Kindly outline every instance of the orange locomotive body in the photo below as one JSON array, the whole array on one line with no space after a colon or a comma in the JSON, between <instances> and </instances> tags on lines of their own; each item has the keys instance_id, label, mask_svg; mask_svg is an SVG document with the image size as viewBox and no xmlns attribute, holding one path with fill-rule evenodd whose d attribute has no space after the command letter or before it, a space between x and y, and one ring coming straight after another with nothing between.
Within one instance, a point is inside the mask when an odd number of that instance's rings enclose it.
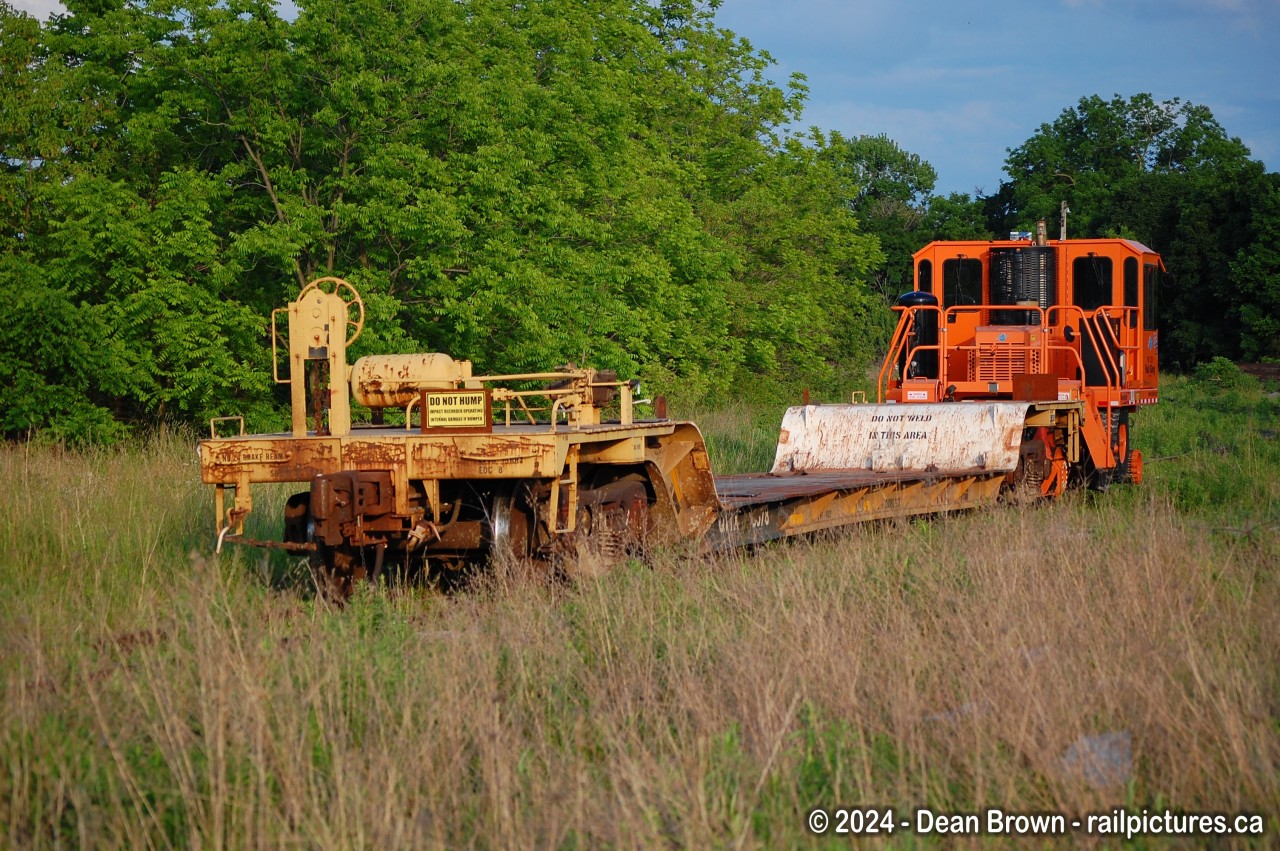
<instances>
[{"instance_id":1,"label":"orange locomotive body","mask_svg":"<svg viewBox=\"0 0 1280 851\"><path fill-rule=\"evenodd\" d=\"M1031 455L1042 451L1045 461L1041 485L1047 495L1059 492L1070 481L1103 488L1112 481L1138 481L1142 472L1142 456L1129 445L1130 416L1139 408L1158 401L1158 351L1155 306L1163 264L1158 254L1142 244L1126 239L1046 239L1042 224L1037 238L994 241L943 241L930 243L913 255L915 289L901 296L895 308L901 315L879 378L880 402L901 404L982 400L1006 400L1042 403L1081 401L1079 430L1084 446L1067 446L1074 429L1046 427L1024 436Z\"/></svg>"}]
</instances>

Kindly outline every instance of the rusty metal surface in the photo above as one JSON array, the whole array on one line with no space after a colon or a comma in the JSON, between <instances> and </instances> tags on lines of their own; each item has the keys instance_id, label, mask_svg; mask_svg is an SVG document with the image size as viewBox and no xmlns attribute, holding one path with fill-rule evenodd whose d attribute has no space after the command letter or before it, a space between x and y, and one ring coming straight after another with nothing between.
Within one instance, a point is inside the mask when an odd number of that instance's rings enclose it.
<instances>
[{"instance_id":1,"label":"rusty metal surface","mask_svg":"<svg viewBox=\"0 0 1280 851\"><path fill-rule=\"evenodd\" d=\"M402 355L373 355L360 358L352 367L350 382L353 399L368 408L403 407L418 396L420 391L452 389L471 377L471 363L467 361L456 361L444 352Z\"/></svg>"},{"instance_id":2,"label":"rusty metal surface","mask_svg":"<svg viewBox=\"0 0 1280 851\"><path fill-rule=\"evenodd\" d=\"M772 473L723 476L715 478L716 489L721 502L726 509L737 510L754 505L781 502L802 497L810 497L831 492L914 482L930 483L941 480L989 474L989 470L968 469L930 472L881 472L862 470L830 470L777 474Z\"/></svg>"},{"instance_id":3,"label":"rusty metal surface","mask_svg":"<svg viewBox=\"0 0 1280 851\"><path fill-rule=\"evenodd\" d=\"M346 437L292 436L287 434L255 435L204 440L200 444L202 480L210 484L235 484L247 476L249 482L306 482L317 476L348 470L404 469L410 479L491 478L547 478L557 474L570 444L589 446L592 457L611 463L638 463L644 460L644 437L671 434L673 423L652 421L627 425L609 424L572 429L522 425L495 426L493 435L422 435L399 428L356 428Z\"/></svg>"},{"instance_id":4,"label":"rusty metal surface","mask_svg":"<svg viewBox=\"0 0 1280 851\"><path fill-rule=\"evenodd\" d=\"M584 424L579 426L540 424L495 425L493 434L423 434L398 427L356 427L346 436L267 434L216 438L200 442L202 480L216 486L215 509L218 530L228 526L241 533L244 518L253 510L253 484L271 482L312 483L315 479L349 473L390 473L393 511L385 516L402 526L409 522L413 481L423 497L428 518L436 517L442 508L440 484L452 481L478 482L498 480L531 482L574 479L566 463L570 455L595 468L612 466L652 472L657 513L674 536L695 539L713 522L718 506L702 437L693 424L643 419L629 423ZM339 524L338 529L346 540L348 526ZM365 529L372 534L384 534L385 529Z\"/></svg>"},{"instance_id":5,"label":"rusty metal surface","mask_svg":"<svg viewBox=\"0 0 1280 851\"><path fill-rule=\"evenodd\" d=\"M1036 374L1021 374L1012 376L1012 398L1019 401L1034 401L1057 400L1059 396L1059 380L1056 375Z\"/></svg>"},{"instance_id":6,"label":"rusty metal surface","mask_svg":"<svg viewBox=\"0 0 1280 851\"><path fill-rule=\"evenodd\" d=\"M249 538L241 535L228 535L223 539L227 543L232 543L260 548L276 549L296 554L314 553L317 549L317 545L312 542L287 542Z\"/></svg>"},{"instance_id":7,"label":"rusty metal surface","mask_svg":"<svg viewBox=\"0 0 1280 851\"><path fill-rule=\"evenodd\" d=\"M1000 425L1023 414L1017 407L917 406L890 412L871 406L807 407L787 412L774 471L804 470L805 475L756 475L714 480L703 436L693 423L634 419L636 383L619 381L615 373L568 365L551 372L473 376L470 363L440 353L370 356L347 368L346 348L364 324L361 297L347 281L327 278L310 284L289 307L289 378L292 416L290 433L213 437L200 443L202 480L214 486L218 538L268 546L242 537L256 483L305 482L307 489L288 498L283 542L268 544L296 552L312 552L330 575L346 582L366 569L364 549L374 550L374 576L389 558L407 564L411 552L475 554L492 546L546 556L587 548L610 561L649 544L705 540L752 542L881 517L964 507L992 490L991 480L1003 462L994 445L1007 438ZM372 408L403 407L405 427L357 426L350 418L350 397ZM950 455L935 452L939 440L953 450ZM928 454L927 469L911 452ZM416 404L419 428L411 428ZM278 344L273 317L273 354Z\"/></svg>"},{"instance_id":8,"label":"rusty metal surface","mask_svg":"<svg viewBox=\"0 0 1280 851\"><path fill-rule=\"evenodd\" d=\"M959 402L951 403L899 405L829 405L792 407L784 416L772 473L834 469L926 473L972 469L1007 472L1016 468L1022 431L1028 407L1025 403Z\"/></svg>"},{"instance_id":9,"label":"rusty metal surface","mask_svg":"<svg viewBox=\"0 0 1280 851\"><path fill-rule=\"evenodd\" d=\"M1062 348L1041 340L1040 326L977 326L991 306L951 307L969 337L948 347L945 334L937 346L938 372L918 380L908 372L892 390L903 404L803 405L786 411L771 472L713 478L703 436L693 423L666 420L664 401L654 402L659 420L634 418L638 383L570 364L557 371L473 377L469 361L454 361L448 354L373 355L347 369L346 349L363 325L363 301L345 280L328 278L309 284L290 306L272 314L273 362L277 348L275 313L288 312L292 432L218 437L200 442L201 478L214 486L219 547L224 540L307 553L348 588L352 577L365 574L365 550L372 551L375 578L388 558L408 567L411 555L459 568L473 556L497 548L522 557L567 559L585 553L609 562L649 546L682 542L720 550L886 518L918 516L980 507L997 499L1029 437L1020 483L1048 464L1056 446L1063 472L1084 454L1081 439L1100 469L1113 464L1109 437L1111 408L1155 402L1155 387L1121 387L1132 368L1110 362L1110 380L1102 387L1061 380L1048 367L1063 361ZM253 510L253 484L267 482L309 483L286 503L284 542L243 538L244 520ZM350 398L374 409L404 408L402 428L351 423ZM1138 325L1098 311L1091 322L1136 329ZM892 351L881 373L882 390L898 361ZM1132 340L1114 350L1143 352ZM895 332L895 347L904 344L904 324Z\"/></svg>"},{"instance_id":10,"label":"rusty metal surface","mask_svg":"<svg viewBox=\"0 0 1280 851\"><path fill-rule=\"evenodd\" d=\"M1006 476L988 471L954 471L931 475L908 475L845 471L833 471L811 475L789 476L737 476L717 481L723 488L721 498L726 506L703 538L700 546L707 551L717 551L871 521L951 512L989 505L997 499Z\"/></svg>"}]
</instances>

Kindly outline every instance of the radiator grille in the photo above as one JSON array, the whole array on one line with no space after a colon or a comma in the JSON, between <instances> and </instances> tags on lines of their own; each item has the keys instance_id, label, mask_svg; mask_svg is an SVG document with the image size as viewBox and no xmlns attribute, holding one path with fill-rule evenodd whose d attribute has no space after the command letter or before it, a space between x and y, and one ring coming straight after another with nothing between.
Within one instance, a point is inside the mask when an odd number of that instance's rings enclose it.
<instances>
[{"instance_id":1,"label":"radiator grille","mask_svg":"<svg viewBox=\"0 0 1280 851\"><path fill-rule=\"evenodd\" d=\"M978 381L1009 381L1015 375L1027 373L1036 374L1042 372L1040 351L1000 346L983 347L981 352L970 352L970 374Z\"/></svg>"}]
</instances>

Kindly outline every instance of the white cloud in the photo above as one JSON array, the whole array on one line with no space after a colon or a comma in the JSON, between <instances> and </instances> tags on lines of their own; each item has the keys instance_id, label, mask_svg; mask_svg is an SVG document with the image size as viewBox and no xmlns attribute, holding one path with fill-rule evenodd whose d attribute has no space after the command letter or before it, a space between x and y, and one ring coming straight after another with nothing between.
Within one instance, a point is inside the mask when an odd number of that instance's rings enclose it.
<instances>
[{"instance_id":1,"label":"white cloud","mask_svg":"<svg viewBox=\"0 0 1280 851\"><path fill-rule=\"evenodd\" d=\"M15 9L42 20L46 20L53 14L65 14L66 10L62 3L52 0L7 0Z\"/></svg>"}]
</instances>

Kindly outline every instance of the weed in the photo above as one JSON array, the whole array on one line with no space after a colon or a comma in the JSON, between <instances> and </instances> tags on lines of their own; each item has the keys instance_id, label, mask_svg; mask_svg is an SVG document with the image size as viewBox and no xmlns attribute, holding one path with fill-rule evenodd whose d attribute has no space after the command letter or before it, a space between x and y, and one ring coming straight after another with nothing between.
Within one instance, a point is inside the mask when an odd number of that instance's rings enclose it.
<instances>
[{"instance_id":1,"label":"weed","mask_svg":"<svg viewBox=\"0 0 1280 851\"><path fill-rule=\"evenodd\" d=\"M1270 438L1280 404L1247 381L1225 388L1211 378L1168 379L1165 402L1135 418L1134 441L1148 456L1146 484L1101 496L910 523L887 523L704 561L665 553L575 585L529 581L503 572L458 594L366 588L338 612L251 553L212 554L211 509L187 440L173 435L124 449L75 452L29 445L0 448L0 485L10 497L0 540L0 651L4 714L0 718L0 845L17 847L224 846L390 847L811 846L803 817L812 806L888 805L898 809L1105 812L1116 806L1265 812L1271 833L1280 809L1280 631L1278 442ZM718 464L738 470L767 467L778 416L740 409L703 418ZM1073 756L1115 740L1126 744L1114 772L1073 771ZM264 516L257 536L274 536L278 516Z\"/></svg>"}]
</instances>

